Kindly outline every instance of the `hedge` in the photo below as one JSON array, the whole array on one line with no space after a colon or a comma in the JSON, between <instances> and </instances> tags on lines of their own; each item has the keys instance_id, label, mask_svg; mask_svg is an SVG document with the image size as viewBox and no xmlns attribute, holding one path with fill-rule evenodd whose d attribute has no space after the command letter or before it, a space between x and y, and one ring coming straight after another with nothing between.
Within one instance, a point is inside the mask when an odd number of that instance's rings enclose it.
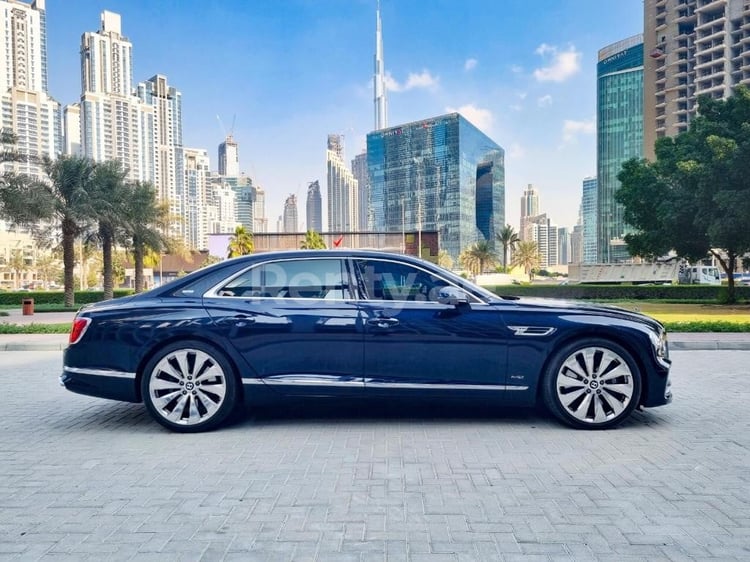
<instances>
[{"instance_id":1,"label":"hedge","mask_svg":"<svg viewBox=\"0 0 750 562\"><path fill-rule=\"evenodd\" d=\"M32 298L35 304L49 304L62 305L64 302L64 293L61 291L21 291L17 292L0 292L0 305L21 307L23 299ZM105 298L103 291L75 291L75 305L81 305L101 301ZM131 289L114 289L114 297L120 297L129 295L135 292Z\"/></svg>"},{"instance_id":2,"label":"hedge","mask_svg":"<svg viewBox=\"0 0 750 562\"><path fill-rule=\"evenodd\" d=\"M499 295L553 298L577 300L669 300L682 301L687 300L719 302L726 293L726 287L705 285L503 285L499 286L485 287ZM750 300L750 286L735 286L735 293L738 300Z\"/></svg>"}]
</instances>

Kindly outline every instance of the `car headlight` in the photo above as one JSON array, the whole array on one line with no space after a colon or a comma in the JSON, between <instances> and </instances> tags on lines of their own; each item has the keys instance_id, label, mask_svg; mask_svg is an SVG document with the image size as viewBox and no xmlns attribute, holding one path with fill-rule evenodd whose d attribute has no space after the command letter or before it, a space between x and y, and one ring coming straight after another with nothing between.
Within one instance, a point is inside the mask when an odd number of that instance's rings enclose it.
<instances>
[{"instance_id":1,"label":"car headlight","mask_svg":"<svg viewBox=\"0 0 750 562\"><path fill-rule=\"evenodd\" d=\"M669 355L667 335L665 331L659 333L653 332L649 332L650 339L655 351L656 357L664 364L669 365Z\"/></svg>"}]
</instances>

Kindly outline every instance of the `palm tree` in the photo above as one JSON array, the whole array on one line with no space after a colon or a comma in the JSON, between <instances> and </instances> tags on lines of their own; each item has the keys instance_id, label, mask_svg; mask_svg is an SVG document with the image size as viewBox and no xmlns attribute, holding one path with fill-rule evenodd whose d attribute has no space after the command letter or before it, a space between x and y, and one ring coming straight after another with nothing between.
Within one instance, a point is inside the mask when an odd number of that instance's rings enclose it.
<instances>
[{"instance_id":1,"label":"palm tree","mask_svg":"<svg viewBox=\"0 0 750 562\"><path fill-rule=\"evenodd\" d=\"M234 236L230 240L228 248L228 258L251 254L254 249L253 238L252 233L247 232L244 227L245 226L240 225L235 228Z\"/></svg>"},{"instance_id":2,"label":"palm tree","mask_svg":"<svg viewBox=\"0 0 750 562\"><path fill-rule=\"evenodd\" d=\"M44 168L50 182L33 184L28 190L30 197L34 198L39 209L51 209L50 217L59 222L62 233L63 261L65 295L64 302L66 307L72 307L75 302L75 292L73 272L75 265L75 240L84 230L85 225L96 216L89 193L95 163L91 159L80 156L69 156L61 155L56 160L44 159ZM47 218L45 214L39 213L38 218Z\"/></svg>"},{"instance_id":3,"label":"palm tree","mask_svg":"<svg viewBox=\"0 0 750 562\"><path fill-rule=\"evenodd\" d=\"M317 249L326 249L326 245L321 235L317 232L313 230L308 230L305 235L305 239L301 242L300 247L302 249L306 249L310 250Z\"/></svg>"},{"instance_id":4,"label":"palm tree","mask_svg":"<svg viewBox=\"0 0 750 562\"><path fill-rule=\"evenodd\" d=\"M511 225L506 225L496 236L497 240L501 243L503 247L502 264L504 272L507 272L507 261L509 250L512 251L520 241L520 238Z\"/></svg>"},{"instance_id":5,"label":"palm tree","mask_svg":"<svg viewBox=\"0 0 750 562\"><path fill-rule=\"evenodd\" d=\"M496 256L491 247L488 241L484 240L476 243L462 253L461 260L462 265L475 274L481 274L489 267L493 266L497 260Z\"/></svg>"},{"instance_id":6,"label":"palm tree","mask_svg":"<svg viewBox=\"0 0 750 562\"><path fill-rule=\"evenodd\" d=\"M523 267L525 272L529 275L529 281L532 282L534 269L539 267L541 260L537 243L534 241L521 241L518 245L514 258L513 264L519 266Z\"/></svg>"},{"instance_id":7,"label":"palm tree","mask_svg":"<svg viewBox=\"0 0 750 562\"><path fill-rule=\"evenodd\" d=\"M26 263L26 259L22 249L13 249L10 258L8 261L8 268L13 272L14 288L19 289L21 285L20 282L22 279L22 274L29 269Z\"/></svg>"},{"instance_id":8,"label":"palm tree","mask_svg":"<svg viewBox=\"0 0 750 562\"><path fill-rule=\"evenodd\" d=\"M102 248L103 287L105 300L113 298L114 283L113 264L113 249L118 231L123 221L123 210L127 198L130 192L126 184L127 173L119 161L108 161L96 165L94 172L90 191L98 222L96 236Z\"/></svg>"},{"instance_id":9,"label":"palm tree","mask_svg":"<svg viewBox=\"0 0 750 562\"><path fill-rule=\"evenodd\" d=\"M135 292L140 293L144 290L143 273L145 255L149 249L160 251L166 247L167 241L160 227L168 217L168 203L158 203L155 189L149 182L134 182L128 185L129 196L123 209L123 228L133 255L135 274Z\"/></svg>"}]
</instances>

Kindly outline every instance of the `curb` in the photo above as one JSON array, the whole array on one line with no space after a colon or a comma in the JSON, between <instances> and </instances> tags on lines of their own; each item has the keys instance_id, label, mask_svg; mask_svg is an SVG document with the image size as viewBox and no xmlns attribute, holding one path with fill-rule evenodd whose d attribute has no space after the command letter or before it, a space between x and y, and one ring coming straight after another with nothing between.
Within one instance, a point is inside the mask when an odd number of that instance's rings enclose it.
<instances>
[{"instance_id":1,"label":"curb","mask_svg":"<svg viewBox=\"0 0 750 562\"><path fill-rule=\"evenodd\" d=\"M743 351L750 350L750 342L732 341L725 341L712 340L708 341L680 342L669 342L669 347L670 351L704 351L727 350Z\"/></svg>"}]
</instances>

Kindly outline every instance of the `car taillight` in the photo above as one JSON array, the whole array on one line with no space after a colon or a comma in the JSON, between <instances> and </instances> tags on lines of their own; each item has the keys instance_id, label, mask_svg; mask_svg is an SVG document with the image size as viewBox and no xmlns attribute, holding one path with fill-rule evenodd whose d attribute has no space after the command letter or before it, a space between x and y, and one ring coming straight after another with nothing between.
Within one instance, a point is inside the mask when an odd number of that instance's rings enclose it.
<instances>
[{"instance_id":1,"label":"car taillight","mask_svg":"<svg viewBox=\"0 0 750 562\"><path fill-rule=\"evenodd\" d=\"M72 345L76 343L81 339L85 332L91 321L91 318L83 317L76 317L73 322L69 337L69 345Z\"/></svg>"}]
</instances>

